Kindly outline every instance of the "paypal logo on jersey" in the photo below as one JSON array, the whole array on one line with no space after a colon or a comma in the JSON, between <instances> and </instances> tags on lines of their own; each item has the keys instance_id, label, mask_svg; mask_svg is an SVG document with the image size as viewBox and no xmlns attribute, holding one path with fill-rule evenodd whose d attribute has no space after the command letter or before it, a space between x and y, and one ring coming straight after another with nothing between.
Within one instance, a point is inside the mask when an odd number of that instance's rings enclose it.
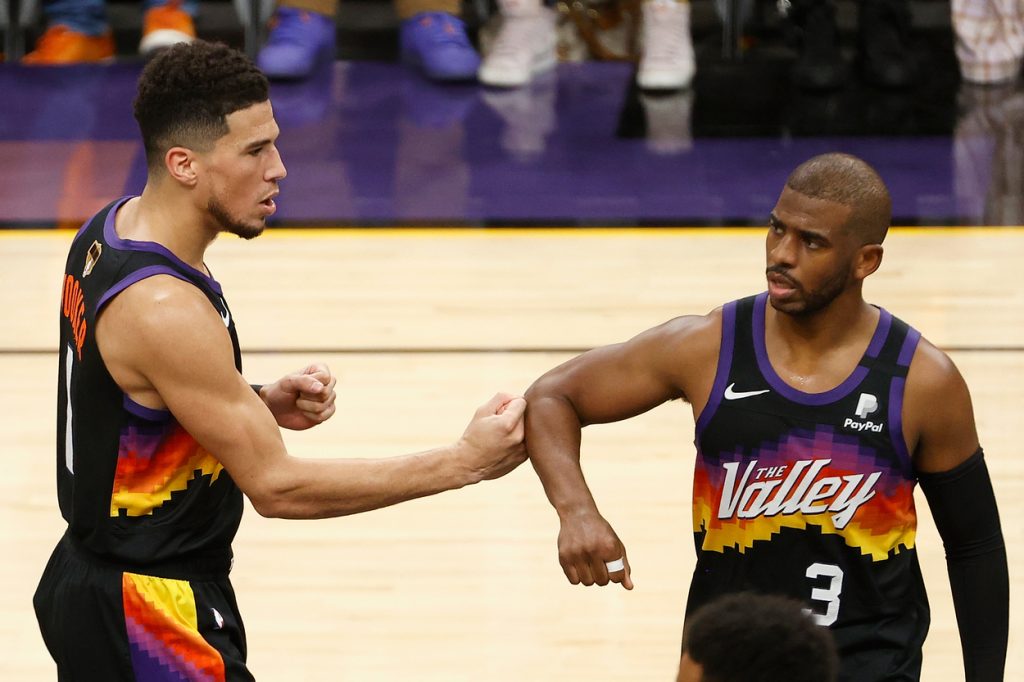
<instances>
[{"instance_id":1,"label":"paypal logo on jersey","mask_svg":"<svg viewBox=\"0 0 1024 682\"><path fill-rule=\"evenodd\" d=\"M854 414L859 418L864 419L869 415L877 411L878 407L878 402L875 395L865 393L861 393L859 398L857 407Z\"/></svg>"},{"instance_id":2,"label":"paypal logo on jersey","mask_svg":"<svg viewBox=\"0 0 1024 682\"><path fill-rule=\"evenodd\" d=\"M861 392L855 412L855 417L861 420L866 420L868 416L876 412L879 407L878 401L875 395ZM870 420L864 421L858 421L853 418L847 418L842 426L859 432L869 431L878 433L882 431L883 422L876 423Z\"/></svg>"}]
</instances>

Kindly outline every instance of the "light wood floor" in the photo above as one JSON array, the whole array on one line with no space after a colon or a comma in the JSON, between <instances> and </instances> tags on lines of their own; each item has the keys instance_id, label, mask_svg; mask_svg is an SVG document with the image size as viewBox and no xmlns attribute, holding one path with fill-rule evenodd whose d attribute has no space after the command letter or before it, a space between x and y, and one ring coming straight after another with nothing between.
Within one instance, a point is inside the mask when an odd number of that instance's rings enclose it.
<instances>
[{"instance_id":1,"label":"light wood floor","mask_svg":"<svg viewBox=\"0 0 1024 682\"><path fill-rule=\"evenodd\" d=\"M689 508L693 419L682 405L667 405L627 422L588 429L584 442L585 472L602 509L628 546L637 586L634 592L569 586L554 554L557 523L528 464L501 480L356 517L312 522L265 520L249 510L235 544L237 559L233 577L248 629L251 667L260 680L477 681L670 680L675 670L685 593L694 561ZM700 312L763 287L763 232L762 231L428 231L271 232L250 244L227 238L215 245L207 262L225 287L246 353L246 376L265 381L316 358L326 360L340 377L338 416L318 430L285 436L292 452L305 456L386 456L428 447L457 438L475 406L499 389L521 391L539 374L583 348L617 341L678 314ZM890 235L883 269L868 282L867 296L915 325L952 355L969 383L1001 510L1014 594L1024 589L1024 462L1019 431L1024 398L1024 230L905 231ZM0 233L0 360L3 475L0 484L0 679L30 682L55 678L29 602L43 564L64 527L55 501L54 470L57 299L69 233ZM920 495L919 551L932 603L933 625L925 650L924 681L962 680L960 654L941 545ZM1007 680L1024 679L1024 615L1013 611Z\"/></svg>"}]
</instances>

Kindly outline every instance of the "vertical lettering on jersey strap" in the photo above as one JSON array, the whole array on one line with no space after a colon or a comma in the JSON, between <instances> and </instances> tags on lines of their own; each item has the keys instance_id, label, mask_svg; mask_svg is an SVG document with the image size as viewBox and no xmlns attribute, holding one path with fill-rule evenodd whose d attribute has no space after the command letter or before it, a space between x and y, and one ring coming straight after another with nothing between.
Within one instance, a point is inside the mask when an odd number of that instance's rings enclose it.
<instances>
[{"instance_id":1,"label":"vertical lettering on jersey strap","mask_svg":"<svg viewBox=\"0 0 1024 682\"><path fill-rule=\"evenodd\" d=\"M69 321L79 359L82 357L82 349L86 336L87 324L85 316L84 294L78 281L71 275L65 275L62 299L62 314Z\"/></svg>"}]
</instances>

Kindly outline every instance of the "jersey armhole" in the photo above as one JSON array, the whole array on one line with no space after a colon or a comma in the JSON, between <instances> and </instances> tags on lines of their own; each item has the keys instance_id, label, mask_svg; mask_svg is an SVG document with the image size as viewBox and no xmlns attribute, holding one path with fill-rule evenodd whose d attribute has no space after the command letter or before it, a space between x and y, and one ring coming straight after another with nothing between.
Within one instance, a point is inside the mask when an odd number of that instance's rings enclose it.
<instances>
[{"instance_id":1,"label":"jersey armhole","mask_svg":"<svg viewBox=\"0 0 1024 682\"><path fill-rule=\"evenodd\" d=\"M737 301L733 301L724 305L722 311L722 325L721 340L715 377L708 399L696 422L695 431L695 440L699 440L702 433L717 411L722 399L731 368L735 335Z\"/></svg>"},{"instance_id":2,"label":"jersey armhole","mask_svg":"<svg viewBox=\"0 0 1024 682\"><path fill-rule=\"evenodd\" d=\"M898 456L905 475L911 480L915 478L911 454L907 447L903 429L903 421L902 417L906 382L905 376L895 376L891 379L888 405L889 413L889 429L892 447ZM921 333L910 327L901 347L897 361L897 367L908 370L921 337Z\"/></svg>"},{"instance_id":3,"label":"jersey armhole","mask_svg":"<svg viewBox=\"0 0 1024 682\"><path fill-rule=\"evenodd\" d=\"M138 418L150 422L159 423L163 423L168 421L172 418L172 414L169 409L160 409L147 407L131 399L129 395L122 390L123 399L122 404L123 409Z\"/></svg>"}]
</instances>

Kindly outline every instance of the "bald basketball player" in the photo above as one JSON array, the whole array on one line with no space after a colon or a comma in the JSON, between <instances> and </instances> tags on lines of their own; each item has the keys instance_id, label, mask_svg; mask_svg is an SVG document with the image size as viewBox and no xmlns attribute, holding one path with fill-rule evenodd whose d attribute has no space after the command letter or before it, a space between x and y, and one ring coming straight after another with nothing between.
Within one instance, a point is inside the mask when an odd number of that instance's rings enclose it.
<instances>
[{"instance_id":1,"label":"bald basketball player","mask_svg":"<svg viewBox=\"0 0 1024 682\"><path fill-rule=\"evenodd\" d=\"M841 680L863 682L919 679L929 611L915 548L914 486L920 483L943 539L968 680L1001 680L1008 636L1008 572L995 498L979 443L968 388L951 360L907 324L863 299L862 284L882 263L884 239L891 220L891 200L884 182L866 162L841 153L812 157L791 173L769 218L766 251L767 291L720 307L706 315L678 317L622 343L590 351L546 373L528 390L527 441L531 460L560 519L559 560L571 584L632 586L626 550L589 492L580 465L581 426L627 419L675 398L690 403L695 420L697 454L693 496L693 525L697 559L687 605L688 615L719 595L743 591L783 594L804 601L818 623L832 629L841 657Z\"/></svg>"},{"instance_id":2,"label":"bald basketball player","mask_svg":"<svg viewBox=\"0 0 1024 682\"><path fill-rule=\"evenodd\" d=\"M301 459L288 455L278 428L305 429L321 423L335 412L335 379L326 366L315 364L254 391L243 378L235 323L221 287L205 264L206 249L224 231L251 240L263 231L286 172L276 146L278 133L264 77L243 54L222 46L197 42L170 48L148 64L140 78L135 108L148 159L148 178L142 196L117 199L85 224L72 243L64 275L58 395L57 483L60 509L69 526L44 571L34 601L42 633L62 681L202 680L208 682L253 680L246 664L246 639L228 575L232 561L231 544L241 519L244 493L263 516L299 519L333 517L365 511L503 476L523 461L523 398L501 393L480 408L456 443L426 452L387 459Z\"/></svg>"}]
</instances>

